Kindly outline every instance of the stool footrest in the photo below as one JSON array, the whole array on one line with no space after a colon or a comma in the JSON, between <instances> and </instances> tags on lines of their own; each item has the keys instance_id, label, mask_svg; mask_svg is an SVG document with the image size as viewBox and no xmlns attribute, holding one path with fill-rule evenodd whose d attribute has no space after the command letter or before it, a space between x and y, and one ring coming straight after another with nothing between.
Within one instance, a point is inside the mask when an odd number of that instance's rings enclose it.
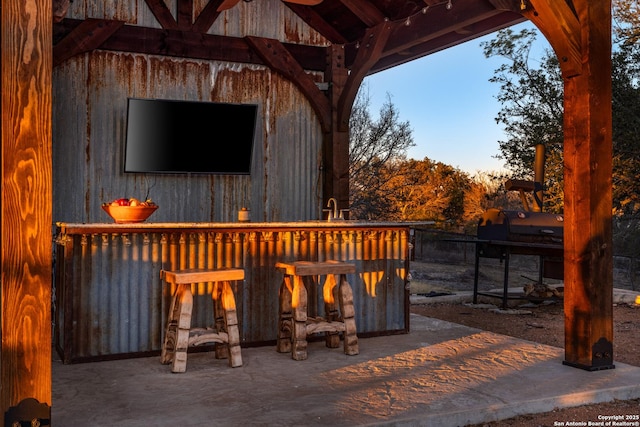
<instances>
[{"instance_id":1,"label":"stool footrest","mask_svg":"<svg viewBox=\"0 0 640 427\"><path fill-rule=\"evenodd\" d=\"M193 346L197 346L209 343L228 343L229 337L227 333L223 332L214 332L205 330L199 331L192 331L192 335L190 335L188 343L189 347Z\"/></svg>"},{"instance_id":2,"label":"stool footrest","mask_svg":"<svg viewBox=\"0 0 640 427\"><path fill-rule=\"evenodd\" d=\"M345 332L346 328L344 323L340 321L333 322L321 321L315 321L311 322L307 322L306 327L306 331L307 335L324 332Z\"/></svg>"}]
</instances>

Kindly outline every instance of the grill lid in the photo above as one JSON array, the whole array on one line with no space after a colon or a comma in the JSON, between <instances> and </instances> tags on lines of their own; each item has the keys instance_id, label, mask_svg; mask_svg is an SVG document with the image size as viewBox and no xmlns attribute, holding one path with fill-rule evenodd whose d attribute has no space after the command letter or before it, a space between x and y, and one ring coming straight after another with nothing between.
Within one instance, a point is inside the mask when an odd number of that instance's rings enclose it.
<instances>
[{"instance_id":1,"label":"grill lid","mask_svg":"<svg viewBox=\"0 0 640 427\"><path fill-rule=\"evenodd\" d=\"M536 243L562 243L563 237L563 215L543 212L519 211L510 211L492 208L485 212L479 222L477 233L478 239L487 240L512 241Z\"/></svg>"}]
</instances>

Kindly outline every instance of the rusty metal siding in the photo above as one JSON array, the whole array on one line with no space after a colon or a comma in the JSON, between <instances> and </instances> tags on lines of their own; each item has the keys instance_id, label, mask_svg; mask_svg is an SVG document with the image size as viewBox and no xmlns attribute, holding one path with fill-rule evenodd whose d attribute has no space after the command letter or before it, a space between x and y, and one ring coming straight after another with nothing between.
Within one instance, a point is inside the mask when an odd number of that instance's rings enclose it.
<instances>
[{"instance_id":1,"label":"rusty metal siding","mask_svg":"<svg viewBox=\"0 0 640 427\"><path fill-rule=\"evenodd\" d=\"M178 221L191 222L234 221L240 208L249 207L253 221L286 221L316 219L322 216L322 131L317 117L307 100L291 82L262 66L101 51L97 50L70 59L55 68L53 74L53 105L52 112L53 134L54 198L53 221L78 222L111 222L100 206L103 202L122 197L151 198L161 206L149 221L168 222ZM258 104L259 116L253 153L251 176L126 174L122 172L123 152L126 133L126 102L128 97L152 98ZM326 40L307 25L279 0L263 0L249 3L242 2L221 14L207 32L236 37L251 35L273 38L286 42L326 45ZM98 18L123 20L126 24L160 28L145 0L114 2L109 0L71 3L68 17L77 19ZM197 0L194 5L195 16L208 4L207 0ZM177 0L165 2L172 15L176 16ZM228 149L222 148L212 153L218 157Z\"/></svg>"},{"instance_id":2,"label":"rusty metal siding","mask_svg":"<svg viewBox=\"0 0 640 427\"><path fill-rule=\"evenodd\" d=\"M232 8L221 13L207 33L237 37L248 35L264 37L295 43L313 44L327 46L327 40L303 21L280 0L261 0L252 2L240 2ZM111 0L92 0L71 2L67 17L75 19L95 18L100 19L113 19L123 21L128 24L154 28L162 28L144 0L115 1ZM194 5L194 15L192 23L210 0L195 0ZM179 0L163 0L175 20L177 15L177 4Z\"/></svg>"},{"instance_id":3,"label":"rusty metal siding","mask_svg":"<svg viewBox=\"0 0 640 427\"><path fill-rule=\"evenodd\" d=\"M213 229L196 232L179 232L60 234L57 239L56 292L55 314L56 346L66 362L86 361L98 358L123 357L138 353L157 352L160 348L172 290L160 282L160 269L235 267L245 268L245 280L234 284L242 345L256 345L274 342L277 332L278 292L283 274L274 268L276 261L311 260L341 260L355 263L357 273L347 276L353 289L358 331L360 336L394 333L408 330L406 278L407 229L277 230L217 231ZM194 316L192 324L196 326L212 326L211 283L193 284L194 298ZM320 292L319 288L309 290L310 302ZM319 300L316 304L316 314L324 311Z\"/></svg>"},{"instance_id":4,"label":"rusty metal siding","mask_svg":"<svg viewBox=\"0 0 640 427\"><path fill-rule=\"evenodd\" d=\"M54 71L53 140L54 190L54 220L69 222L107 222L112 220L101 209L101 203L120 197L151 197L161 207L149 220L156 222L227 222L236 220L239 208L249 207L253 221L286 221L316 219L320 217L322 132L318 120L309 103L293 84L273 74L264 67L129 55L98 51L66 61ZM126 131L126 106L128 97L175 99L257 104L259 109L251 176L219 175L189 175L125 174L121 171ZM226 149L222 148L211 155L223 156Z\"/></svg>"}]
</instances>

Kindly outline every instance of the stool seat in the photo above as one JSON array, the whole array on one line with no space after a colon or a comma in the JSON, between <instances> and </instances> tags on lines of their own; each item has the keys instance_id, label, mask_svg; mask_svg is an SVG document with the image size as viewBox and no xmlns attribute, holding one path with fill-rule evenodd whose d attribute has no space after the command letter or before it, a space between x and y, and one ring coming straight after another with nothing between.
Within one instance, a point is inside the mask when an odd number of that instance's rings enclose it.
<instances>
[{"instance_id":1,"label":"stool seat","mask_svg":"<svg viewBox=\"0 0 640 427\"><path fill-rule=\"evenodd\" d=\"M354 264L336 261L313 262L309 261L295 261L297 262L288 263L280 262L276 263L276 267L284 270L285 274L289 275L298 276L325 275L330 274L348 274L357 272Z\"/></svg>"},{"instance_id":2,"label":"stool seat","mask_svg":"<svg viewBox=\"0 0 640 427\"><path fill-rule=\"evenodd\" d=\"M348 355L358 355L359 351L352 289L346 278L346 274L356 273L356 269L354 264L337 261L314 262L310 261L298 261L289 263L277 262L275 267L285 272L279 293L279 313L277 343L277 352L291 352L293 360L305 360L307 356L307 336L324 332L326 346L330 348L339 348L340 334L343 333L344 347L344 353ZM304 279L312 276L326 276L322 294L325 312L323 317L313 317L309 315L308 297ZM313 286L308 280L309 286Z\"/></svg>"},{"instance_id":3,"label":"stool seat","mask_svg":"<svg viewBox=\"0 0 640 427\"><path fill-rule=\"evenodd\" d=\"M177 286L173 294L166 328L164 341L161 352L161 363L166 364L172 363L172 373L186 372L187 352L189 347L210 343L215 343L215 357L219 359L228 358L230 368L242 366L242 362L235 299L231 286L231 281L244 280L244 270L235 268L223 268L221 269L205 269L161 270L160 276L165 282ZM213 282L212 293L214 320L215 328L192 328L191 323L193 303L192 283Z\"/></svg>"}]
</instances>

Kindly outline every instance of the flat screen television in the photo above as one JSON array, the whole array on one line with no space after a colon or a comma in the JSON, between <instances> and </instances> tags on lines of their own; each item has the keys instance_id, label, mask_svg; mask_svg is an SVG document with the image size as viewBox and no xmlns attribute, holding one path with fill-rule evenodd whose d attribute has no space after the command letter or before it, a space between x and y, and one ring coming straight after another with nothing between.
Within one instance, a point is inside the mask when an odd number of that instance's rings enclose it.
<instances>
[{"instance_id":1,"label":"flat screen television","mask_svg":"<svg viewBox=\"0 0 640 427\"><path fill-rule=\"evenodd\" d=\"M257 105L190 101L128 98L127 123L124 156L124 173L189 173L212 174L250 174L252 154L257 114Z\"/></svg>"}]
</instances>

